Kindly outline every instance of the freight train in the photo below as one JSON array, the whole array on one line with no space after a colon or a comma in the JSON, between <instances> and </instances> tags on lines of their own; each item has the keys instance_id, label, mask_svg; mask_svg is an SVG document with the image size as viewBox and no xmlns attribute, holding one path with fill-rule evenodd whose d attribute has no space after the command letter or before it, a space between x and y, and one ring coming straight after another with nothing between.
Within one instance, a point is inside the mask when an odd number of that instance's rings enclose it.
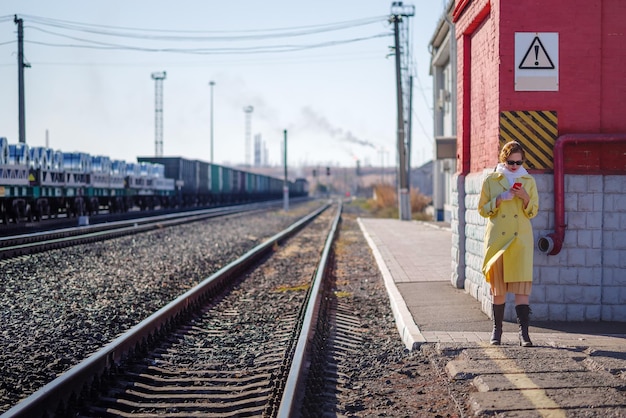
<instances>
[{"instance_id":1,"label":"freight train","mask_svg":"<svg viewBox=\"0 0 626 418\"><path fill-rule=\"evenodd\" d=\"M165 178L175 179L177 201L184 206L209 206L219 204L232 204L279 199L283 196L284 181L281 179L197 160L190 160L180 157L138 157L139 164L156 164L164 167ZM308 183L305 178L287 182L290 197L304 197L308 195Z\"/></svg>"},{"instance_id":2,"label":"freight train","mask_svg":"<svg viewBox=\"0 0 626 418\"><path fill-rule=\"evenodd\" d=\"M35 221L63 214L69 217L96 214L103 210L113 213L160 208L189 207L193 206L202 207L215 205L244 203L282 198L283 180L195 160L189 160L178 157L140 157L137 162L127 162L80 152L62 152L43 147L29 147L25 144L9 144L6 138L0 136L0 222L5 225L10 222ZM288 183L290 197L301 197L309 194L306 180L299 179Z\"/></svg>"}]
</instances>

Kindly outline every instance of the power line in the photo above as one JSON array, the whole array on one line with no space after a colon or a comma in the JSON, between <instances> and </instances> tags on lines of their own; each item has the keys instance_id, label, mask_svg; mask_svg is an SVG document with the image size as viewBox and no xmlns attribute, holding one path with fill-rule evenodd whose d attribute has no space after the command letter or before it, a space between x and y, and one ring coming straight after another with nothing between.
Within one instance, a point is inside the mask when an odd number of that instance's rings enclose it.
<instances>
[{"instance_id":1,"label":"power line","mask_svg":"<svg viewBox=\"0 0 626 418\"><path fill-rule=\"evenodd\" d=\"M167 30L163 29L149 29L122 27L83 23L52 19L28 15L22 15L29 23L29 28L36 28L35 24L54 27L61 29L88 33L97 35L148 40L169 41L199 41L203 42L210 41L239 41L260 40L311 35L353 28L383 22L388 16L381 16L356 20L317 25L270 29L263 29L228 31ZM215 34L231 34L229 36Z\"/></svg>"},{"instance_id":2,"label":"power line","mask_svg":"<svg viewBox=\"0 0 626 418\"><path fill-rule=\"evenodd\" d=\"M67 37L76 41L89 42L93 45L69 44L65 44L45 42L29 40L24 43L53 47L70 48L77 48L101 50L119 50L149 52L160 52L177 53L196 54L200 55L207 54L247 54L270 53L293 52L310 49L329 47L354 43L380 38L393 36L391 33L383 33L364 37L332 41L321 42L313 44L293 45L284 45L254 46L234 48L153 48L138 46L108 43L84 39Z\"/></svg>"},{"instance_id":3,"label":"power line","mask_svg":"<svg viewBox=\"0 0 626 418\"><path fill-rule=\"evenodd\" d=\"M325 24L272 29L267 29L236 31L210 31L145 29L82 23L27 15L23 15L28 21L26 26L31 33L36 32L73 41L64 43L46 40L25 39L25 43L58 48L78 48L98 50L112 50L205 55L282 53L338 46L392 36L392 32L386 32L356 37L298 44L253 45L249 42L256 42L317 35L384 22L385 16L375 17ZM206 43L227 42L248 42L247 46L231 47L218 46L182 47L175 46L164 47L162 42L202 42ZM127 40L139 40L148 44L133 44L111 40L112 37ZM148 43L158 41L161 45L154 47ZM84 35L66 33L68 31L78 32ZM45 26L58 29L53 31ZM85 34L97 37L84 36Z\"/></svg>"}]
</instances>

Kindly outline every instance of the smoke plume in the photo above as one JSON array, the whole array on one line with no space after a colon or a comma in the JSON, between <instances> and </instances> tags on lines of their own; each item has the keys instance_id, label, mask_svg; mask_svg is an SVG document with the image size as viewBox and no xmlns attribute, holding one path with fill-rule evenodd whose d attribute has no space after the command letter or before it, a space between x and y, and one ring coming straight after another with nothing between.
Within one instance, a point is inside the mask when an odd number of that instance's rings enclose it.
<instances>
[{"instance_id":1,"label":"smoke plume","mask_svg":"<svg viewBox=\"0 0 626 418\"><path fill-rule=\"evenodd\" d=\"M317 114L314 110L309 107L304 107L302 110L302 114L305 126L306 126L312 129L328 133L332 137L339 140L368 147L377 148L376 145L366 140L358 138L349 131L345 131L332 125L324 116Z\"/></svg>"}]
</instances>

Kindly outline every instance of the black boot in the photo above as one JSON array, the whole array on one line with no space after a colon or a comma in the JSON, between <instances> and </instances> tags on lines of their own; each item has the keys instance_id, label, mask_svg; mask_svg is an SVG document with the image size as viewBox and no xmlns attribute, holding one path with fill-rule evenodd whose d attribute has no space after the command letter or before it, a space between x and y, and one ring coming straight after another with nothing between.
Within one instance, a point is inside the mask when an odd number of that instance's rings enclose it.
<instances>
[{"instance_id":1,"label":"black boot","mask_svg":"<svg viewBox=\"0 0 626 418\"><path fill-rule=\"evenodd\" d=\"M501 345L501 337L503 329L503 321L505 308L505 304L492 304L493 330L491 335L490 344L493 345Z\"/></svg>"},{"instance_id":2,"label":"black boot","mask_svg":"<svg viewBox=\"0 0 626 418\"><path fill-rule=\"evenodd\" d=\"M515 307L517 315L517 321L519 325L519 336L520 346L527 347L531 347L534 345L531 341L528 333L529 323L529 315L531 311L529 305L518 305Z\"/></svg>"}]
</instances>

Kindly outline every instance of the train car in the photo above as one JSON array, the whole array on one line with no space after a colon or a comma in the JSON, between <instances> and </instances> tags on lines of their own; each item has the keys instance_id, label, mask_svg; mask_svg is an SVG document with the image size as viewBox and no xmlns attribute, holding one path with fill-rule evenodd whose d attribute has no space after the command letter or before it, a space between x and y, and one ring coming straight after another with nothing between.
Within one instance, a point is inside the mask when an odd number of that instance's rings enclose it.
<instances>
[{"instance_id":1,"label":"train car","mask_svg":"<svg viewBox=\"0 0 626 418\"><path fill-rule=\"evenodd\" d=\"M191 207L243 203L283 198L283 179L247 172L234 168L178 157L139 157L136 162L113 160L106 156L94 156L81 152L62 152L43 147L29 147L25 144L9 144L6 138L0 136L0 219L2 223L38 220L64 214L69 217L96 214L103 210L113 212L125 212L135 207L141 210L180 206ZM307 196L308 186L303 178L288 184L290 197Z\"/></svg>"},{"instance_id":2,"label":"train car","mask_svg":"<svg viewBox=\"0 0 626 418\"><path fill-rule=\"evenodd\" d=\"M63 152L44 147L29 147L25 143L10 144L6 138L0 136L0 219L3 223L40 220L44 217L54 217L61 213L70 216L79 216L97 213L103 209L113 212L130 210L134 206L144 209L169 206L175 196L175 180L164 177L164 166L158 164L149 164L127 163L123 161L112 161L107 156L94 156L81 152Z\"/></svg>"},{"instance_id":3,"label":"train car","mask_svg":"<svg viewBox=\"0 0 626 418\"><path fill-rule=\"evenodd\" d=\"M303 197L308 196L309 190L309 186L308 181L304 178L297 178L294 183L290 186L290 194L294 196L301 197Z\"/></svg>"},{"instance_id":4,"label":"train car","mask_svg":"<svg viewBox=\"0 0 626 418\"><path fill-rule=\"evenodd\" d=\"M268 176L246 172L238 169L180 157L138 157L138 161L162 164L165 168L165 176L173 179L177 185L177 191L180 202L185 206L207 206L242 203L283 198L283 180ZM302 181L289 183L290 196L295 197L307 196L308 190L304 189Z\"/></svg>"}]
</instances>

